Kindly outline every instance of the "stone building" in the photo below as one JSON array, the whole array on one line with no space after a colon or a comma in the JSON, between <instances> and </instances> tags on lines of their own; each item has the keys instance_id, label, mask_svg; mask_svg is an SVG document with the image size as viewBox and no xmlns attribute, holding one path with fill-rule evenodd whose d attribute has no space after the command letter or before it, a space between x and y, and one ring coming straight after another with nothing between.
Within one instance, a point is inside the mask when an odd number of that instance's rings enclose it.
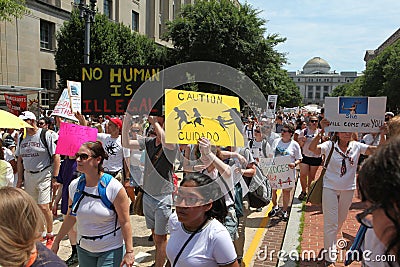
<instances>
[{"instance_id":1,"label":"stone building","mask_svg":"<svg viewBox=\"0 0 400 267\"><path fill-rule=\"evenodd\" d=\"M71 10L77 7L80 1L90 3L90 0L26 0L26 5L30 11L20 19L16 19L11 22L0 22L0 87L14 86L42 88L56 91L57 76L54 55L57 46L55 35L64 22L69 19ZM166 22L175 18L183 5L194 3L194 0L93 0L96 4L96 8L99 12L108 16L111 21L120 22L128 26L134 31L147 36L160 45L172 46L171 44L160 39L166 28ZM51 102L56 102L56 92L50 94L46 92L40 94L40 105L47 108ZM235 4L239 5L238 0L233 0Z\"/></svg>"},{"instance_id":2,"label":"stone building","mask_svg":"<svg viewBox=\"0 0 400 267\"><path fill-rule=\"evenodd\" d=\"M288 72L290 77L298 87L303 98L303 104L315 104L323 106L325 97L329 95L333 90L333 89L339 85L353 82L360 74L355 71L344 71L340 72L332 71L328 62L319 57L314 57L306 62L302 71Z\"/></svg>"}]
</instances>

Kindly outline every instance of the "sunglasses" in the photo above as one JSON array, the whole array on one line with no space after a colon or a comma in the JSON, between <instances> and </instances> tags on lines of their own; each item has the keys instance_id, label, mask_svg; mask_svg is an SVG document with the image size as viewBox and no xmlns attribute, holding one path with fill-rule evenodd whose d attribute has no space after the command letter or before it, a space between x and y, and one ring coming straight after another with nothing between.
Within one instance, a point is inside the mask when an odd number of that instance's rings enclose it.
<instances>
[{"instance_id":1,"label":"sunglasses","mask_svg":"<svg viewBox=\"0 0 400 267\"><path fill-rule=\"evenodd\" d=\"M175 205L179 206L180 203L185 202L186 206L200 206L195 204L204 201L204 199L201 199L193 197L185 197L179 194L175 194L177 195L174 195L174 201Z\"/></svg>"},{"instance_id":2,"label":"sunglasses","mask_svg":"<svg viewBox=\"0 0 400 267\"><path fill-rule=\"evenodd\" d=\"M282 129L281 132L284 133L290 133L291 131L290 130Z\"/></svg>"},{"instance_id":3,"label":"sunglasses","mask_svg":"<svg viewBox=\"0 0 400 267\"><path fill-rule=\"evenodd\" d=\"M311 123L317 123L319 121L317 120L310 120Z\"/></svg>"},{"instance_id":4,"label":"sunglasses","mask_svg":"<svg viewBox=\"0 0 400 267\"><path fill-rule=\"evenodd\" d=\"M82 160L86 160L90 157L92 157L92 156L85 153L76 153L75 155L76 159L80 158Z\"/></svg>"},{"instance_id":5,"label":"sunglasses","mask_svg":"<svg viewBox=\"0 0 400 267\"><path fill-rule=\"evenodd\" d=\"M373 228L372 212L382 207L380 204L376 204L378 205L374 205L360 213L356 215L356 218L358 222L368 228Z\"/></svg>"},{"instance_id":6,"label":"sunglasses","mask_svg":"<svg viewBox=\"0 0 400 267\"><path fill-rule=\"evenodd\" d=\"M42 122L39 122L38 125L44 125L46 123Z\"/></svg>"}]
</instances>

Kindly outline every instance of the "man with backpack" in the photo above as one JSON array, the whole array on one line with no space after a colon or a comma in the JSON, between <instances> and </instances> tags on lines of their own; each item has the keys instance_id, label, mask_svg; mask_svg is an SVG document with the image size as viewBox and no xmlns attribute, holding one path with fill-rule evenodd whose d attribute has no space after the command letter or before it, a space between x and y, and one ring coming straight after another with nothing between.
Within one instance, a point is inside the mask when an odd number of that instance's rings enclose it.
<instances>
[{"instance_id":1,"label":"man with backpack","mask_svg":"<svg viewBox=\"0 0 400 267\"><path fill-rule=\"evenodd\" d=\"M26 137L20 139L16 152L17 159L18 176L17 187L21 188L23 183L26 192L34 198L38 204L45 217L47 233L45 237L47 247L51 248L54 240L53 229L53 222L52 213L49 205L52 197L52 183L55 183L60 169L60 156L55 153L58 136L56 132L51 132L42 128L38 128L36 124L36 115L29 111L24 111L19 117L33 127L31 128L26 128Z\"/></svg>"}]
</instances>

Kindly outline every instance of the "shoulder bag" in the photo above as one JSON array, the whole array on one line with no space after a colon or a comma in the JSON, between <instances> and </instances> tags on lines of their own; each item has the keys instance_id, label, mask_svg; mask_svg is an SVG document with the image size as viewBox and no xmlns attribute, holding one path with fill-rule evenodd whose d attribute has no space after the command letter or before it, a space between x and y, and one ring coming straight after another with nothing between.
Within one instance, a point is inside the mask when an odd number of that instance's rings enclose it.
<instances>
[{"instance_id":1,"label":"shoulder bag","mask_svg":"<svg viewBox=\"0 0 400 267\"><path fill-rule=\"evenodd\" d=\"M308 202L315 205L321 205L322 203L322 198L323 182L323 178L326 172L326 170L332 155L334 147L334 143L332 141L332 146L328 156L325 161L323 168L320 174L318 179L313 181L311 184L310 189L306 202L308 203Z\"/></svg>"}]
</instances>

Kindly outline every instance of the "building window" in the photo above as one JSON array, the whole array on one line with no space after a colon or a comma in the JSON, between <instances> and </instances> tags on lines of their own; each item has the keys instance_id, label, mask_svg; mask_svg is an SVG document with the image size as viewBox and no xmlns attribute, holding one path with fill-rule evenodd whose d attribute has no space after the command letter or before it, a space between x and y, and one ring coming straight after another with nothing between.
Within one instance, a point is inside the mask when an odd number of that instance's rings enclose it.
<instances>
[{"instance_id":1,"label":"building window","mask_svg":"<svg viewBox=\"0 0 400 267\"><path fill-rule=\"evenodd\" d=\"M132 11L132 30L138 32L139 30L139 13L138 13L134 11Z\"/></svg>"},{"instance_id":2,"label":"building window","mask_svg":"<svg viewBox=\"0 0 400 267\"><path fill-rule=\"evenodd\" d=\"M308 94L307 98L312 99L313 97L313 86L308 86Z\"/></svg>"},{"instance_id":3,"label":"building window","mask_svg":"<svg viewBox=\"0 0 400 267\"><path fill-rule=\"evenodd\" d=\"M49 90L55 90L56 88L56 73L55 71L42 69L41 72L41 87L46 89ZM41 93L41 106L49 106L49 93Z\"/></svg>"},{"instance_id":4,"label":"building window","mask_svg":"<svg viewBox=\"0 0 400 267\"><path fill-rule=\"evenodd\" d=\"M40 20L40 48L44 49L53 50L54 50L54 31L55 27L54 23L49 22L44 20Z\"/></svg>"},{"instance_id":5,"label":"building window","mask_svg":"<svg viewBox=\"0 0 400 267\"><path fill-rule=\"evenodd\" d=\"M320 99L321 93L321 86L316 86L315 97L315 99Z\"/></svg>"},{"instance_id":6,"label":"building window","mask_svg":"<svg viewBox=\"0 0 400 267\"><path fill-rule=\"evenodd\" d=\"M300 82L300 78L298 78L298 82Z\"/></svg>"},{"instance_id":7,"label":"building window","mask_svg":"<svg viewBox=\"0 0 400 267\"><path fill-rule=\"evenodd\" d=\"M110 19L112 19L112 15L111 17L112 12L111 7L112 9L112 0L104 0L104 15L108 17Z\"/></svg>"},{"instance_id":8,"label":"building window","mask_svg":"<svg viewBox=\"0 0 400 267\"><path fill-rule=\"evenodd\" d=\"M323 93L323 97L325 97L329 95L329 86L324 86Z\"/></svg>"}]
</instances>

